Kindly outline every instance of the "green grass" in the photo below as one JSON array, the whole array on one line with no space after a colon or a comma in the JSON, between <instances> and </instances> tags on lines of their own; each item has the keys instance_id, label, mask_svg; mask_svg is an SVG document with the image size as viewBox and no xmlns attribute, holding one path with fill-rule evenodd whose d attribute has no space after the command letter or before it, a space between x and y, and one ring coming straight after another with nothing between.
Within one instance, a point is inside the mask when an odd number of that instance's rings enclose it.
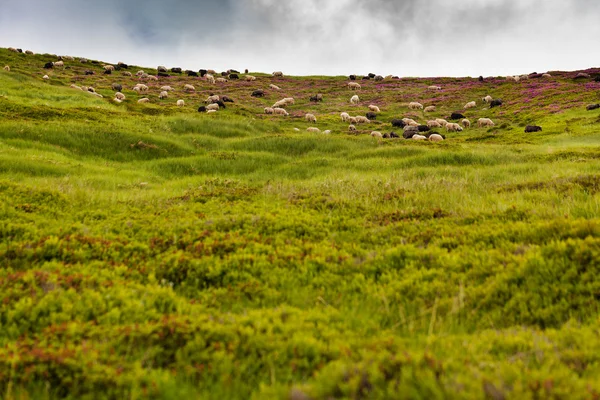
<instances>
[{"instance_id":1,"label":"green grass","mask_svg":"<svg viewBox=\"0 0 600 400\"><path fill-rule=\"evenodd\" d=\"M138 78L103 74L101 64L67 61L65 70L42 70L54 56L16 54L0 48L0 66L11 65L11 72L0 71L0 399L106 398L307 399L598 398L600 367L600 115L585 111L585 104L599 101L600 84L575 82L570 73L552 72L553 79L511 83L501 79L444 78L361 81L360 106L350 106L346 77L272 77L260 73L256 82L241 81L212 86L199 79L175 76L148 83L150 91L140 95L132 90ZM474 99L478 108L464 112L470 120L491 117L497 126L452 133L441 143L372 139L370 131L391 132L390 119L408 116L421 122L449 115ZM365 115L369 103L383 109L376 120L350 135L338 114ZM214 115L196 111L210 93L225 94L236 101ZM263 108L290 95L296 99L288 117L263 115ZM331 129L331 135L308 133L304 113L316 114L320 130ZM438 106L431 115L407 110L410 100ZM479 100L488 94L506 101L502 108L488 109ZM121 83L127 99L120 105L112 102L112 83ZM175 89L166 100L158 100L159 87L168 83ZM102 98L70 88L71 84L94 87ZM542 125L543 132L524 134L525 124ZM249 96L258 87L268 92L264 99ZM196 94L183 93L184 83L196 85ZM324 102L311 103L308 96L323 93ZM443 86L440 92L427 91L431 84ZM140 97L149 97L152 104L137 104ZM179 97L187 103L182 109L174 104ZM282 87L280 92L269 89L270 82Z\"/></svg>"}]
</instances>

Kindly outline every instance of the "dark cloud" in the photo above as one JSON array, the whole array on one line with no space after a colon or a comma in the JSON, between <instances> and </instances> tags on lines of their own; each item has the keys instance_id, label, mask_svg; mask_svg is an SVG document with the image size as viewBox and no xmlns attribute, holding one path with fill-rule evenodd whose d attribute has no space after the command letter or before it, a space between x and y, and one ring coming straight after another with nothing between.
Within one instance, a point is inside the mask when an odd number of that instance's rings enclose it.
<instances>
[{"instance_id":1,"label":"dark cloud","mask_svg":"<svg viewBox=\"0 0 600 400\"><path fill-rule=\"evenodd\" d=\"M574 0L567 2L540 0L369 0L203 0L144 0L104 0L98 3L79 0L22 0L18 2L4 1L0 15L0 45L28 48L38 51L80 55L114 62L118 60L147 65L167 64L193 68L207 66L217 69L235 68L265 71L282 70L296 74L338 74L375 72L419 76L450 75L491 75L521 73L531 70L574 69L600 65L600 59L592 50L600 33L600 9L594 0Z\"/></svg>"}]
</instances>

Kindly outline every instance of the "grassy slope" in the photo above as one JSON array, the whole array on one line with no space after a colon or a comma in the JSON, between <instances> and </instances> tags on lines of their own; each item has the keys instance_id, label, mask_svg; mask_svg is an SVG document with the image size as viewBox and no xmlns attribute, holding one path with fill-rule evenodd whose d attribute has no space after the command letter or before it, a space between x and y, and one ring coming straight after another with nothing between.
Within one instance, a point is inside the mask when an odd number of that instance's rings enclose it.
<instances>
[{"instance_id":1,"label":"grassy slope","mask_svg":"<svg viewBox=\"0 0 600 400\"><path fill-rule=\"evenodd\" d=\"M600 118L597 111L585 112L585 104L600 101L600 83L573 80L574 73L553 73L553 79L509 83L502 79L402 79L398 81L362 82L361 105L351 107L345 77L271 78L257 73L258 82L231 82L213 87L196 78L168 77L150 85L151 105L139 105L133 87L137 80L119 74L102 75L100 65L66 61L67 69L45 71L40 66L56 59L48 55L25 56L0 49L0 65L11 65L11 72L0 72L0 398L100 397L115 398L317 398L597 398L600 394L600 347L598 301L600 297ZM420 121L443 116L488 94L505 100L505 106L491 110L481 105L464 113L470 118L491 117L497 127L450 134L444 143L373 139L365 134L373 130L388 132L391 118L410 116ZM348 135L338 112L364 115L370 103L383 109L377 120L357 135ZM227 94L237 102L212 116L194 111L209 93ZM288 118L262 115L262 108L288 95L297 98ZM330 136L305 132L304 112L314 112L320 128L334 131ZM439 106L431 116L407 110L410 100ZM122 83L127 100L119 105L110 102L112 82ZM69 88L70 83L94 86L104 99ZM177 89L167 100L158 100L159 87L167 83ZM542 125L543 133L523 134L527 123ZM264 99L251 98L250 92L260 87L268 92ZM183 94L183 83L194 83L198 93ZM309 103L308 96L323 92L324 103ZM431 83L444 87L440 93L426 90ZM268 89L269 82L283 87L280 93ZM187 102L183 110L174 106L179 97ZM85 69L95 70L96 76L83 76Z\"/></svg>"}]
</instances>

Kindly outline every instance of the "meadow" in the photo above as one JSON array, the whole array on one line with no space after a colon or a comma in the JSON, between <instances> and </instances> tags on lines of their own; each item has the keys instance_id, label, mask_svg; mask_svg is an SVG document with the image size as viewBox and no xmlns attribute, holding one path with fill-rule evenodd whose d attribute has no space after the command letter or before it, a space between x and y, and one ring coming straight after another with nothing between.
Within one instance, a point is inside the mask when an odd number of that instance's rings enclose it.
<instances>
[{"instance_id":1,"label":"meadow","mask_svg":"<svg viewBox=\"0 0 600 400\"><path fill-rule=\"evenodd\" d=\"M43 64L57 59L50 54L27 55L0 49L0 66L9 65L11 71L0 70L0 398L9 399L324 399L600 399L600 110L586 111L586 105L600 102L600 81L574 79L576 72L551 71L552 78L508 82L504 77L468 78L409 78L360 81L360 105L351 105L347 77L275 77L255 72L256 82L236 81L211 86L202 79L176 74L151 83L148 95L133 92L139 69L155 74L155 68L128 67L135 76L102 75L102 63L65 61L65 69L43 70ZM463 112L473 122L482 116L494 120L495 128L468 128L437 143L370 137L370 131L391 132L390 119L408 117L421 121L449 115L475 99L478 107ZM370 103L382 108L376 120L352 135L338 114L364 115ZM228 95L236 101L213 115L196 111L211 93ZM289 117L264 115L263 108L286 96L296 98ZM319 129L333 131L329 135L307 132L306 112L316 114ZM411 100L438 107L429 115L407 109ZM112 83L121 83L127 99L119 105L112 101ZM504 100L503 106L491 109L480 100L488 94ZM72 84L93 86L102 98L68 87ZM158 87L169 84L176 90L160 101ZM543 126L542 132L523 133L528 123ZM184 83L193 83L196 93L183 93ZM254 89L265 89L264 99L250 96ZM310 95L323 94L324 102L309 102ZM186 107L175 107L177 98L185 99ZM149 97L150 104L137 104L139 97ZM429 85L441 85L442 91L426 90ZM268 89L272 82L283 90Z\"/></svg>"}]
</instances>

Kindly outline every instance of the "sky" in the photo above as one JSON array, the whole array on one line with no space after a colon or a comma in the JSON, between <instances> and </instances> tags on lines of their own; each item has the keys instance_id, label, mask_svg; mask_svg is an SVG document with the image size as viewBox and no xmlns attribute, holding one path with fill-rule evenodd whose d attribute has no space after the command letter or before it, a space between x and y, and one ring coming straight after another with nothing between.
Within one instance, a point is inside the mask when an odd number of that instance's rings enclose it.
<instances>
[{"instance_id":1,"label":"sky","mask_svg":"<svg viewBox=\"0 0 600 400\"><path fill-rule=\"evenodd\" d=\"M220 70L232 69L265 72L281 71L289 75L341 75L374 73L384 75L425 77L444 76L499 76L558 70L574 70L600 66L600 8L597 0L98 0L0 0L0 46L29 49L37 53L49 53L153 67L160 65L196 70L202 68Z\"/></svg>"}]
</instances>

